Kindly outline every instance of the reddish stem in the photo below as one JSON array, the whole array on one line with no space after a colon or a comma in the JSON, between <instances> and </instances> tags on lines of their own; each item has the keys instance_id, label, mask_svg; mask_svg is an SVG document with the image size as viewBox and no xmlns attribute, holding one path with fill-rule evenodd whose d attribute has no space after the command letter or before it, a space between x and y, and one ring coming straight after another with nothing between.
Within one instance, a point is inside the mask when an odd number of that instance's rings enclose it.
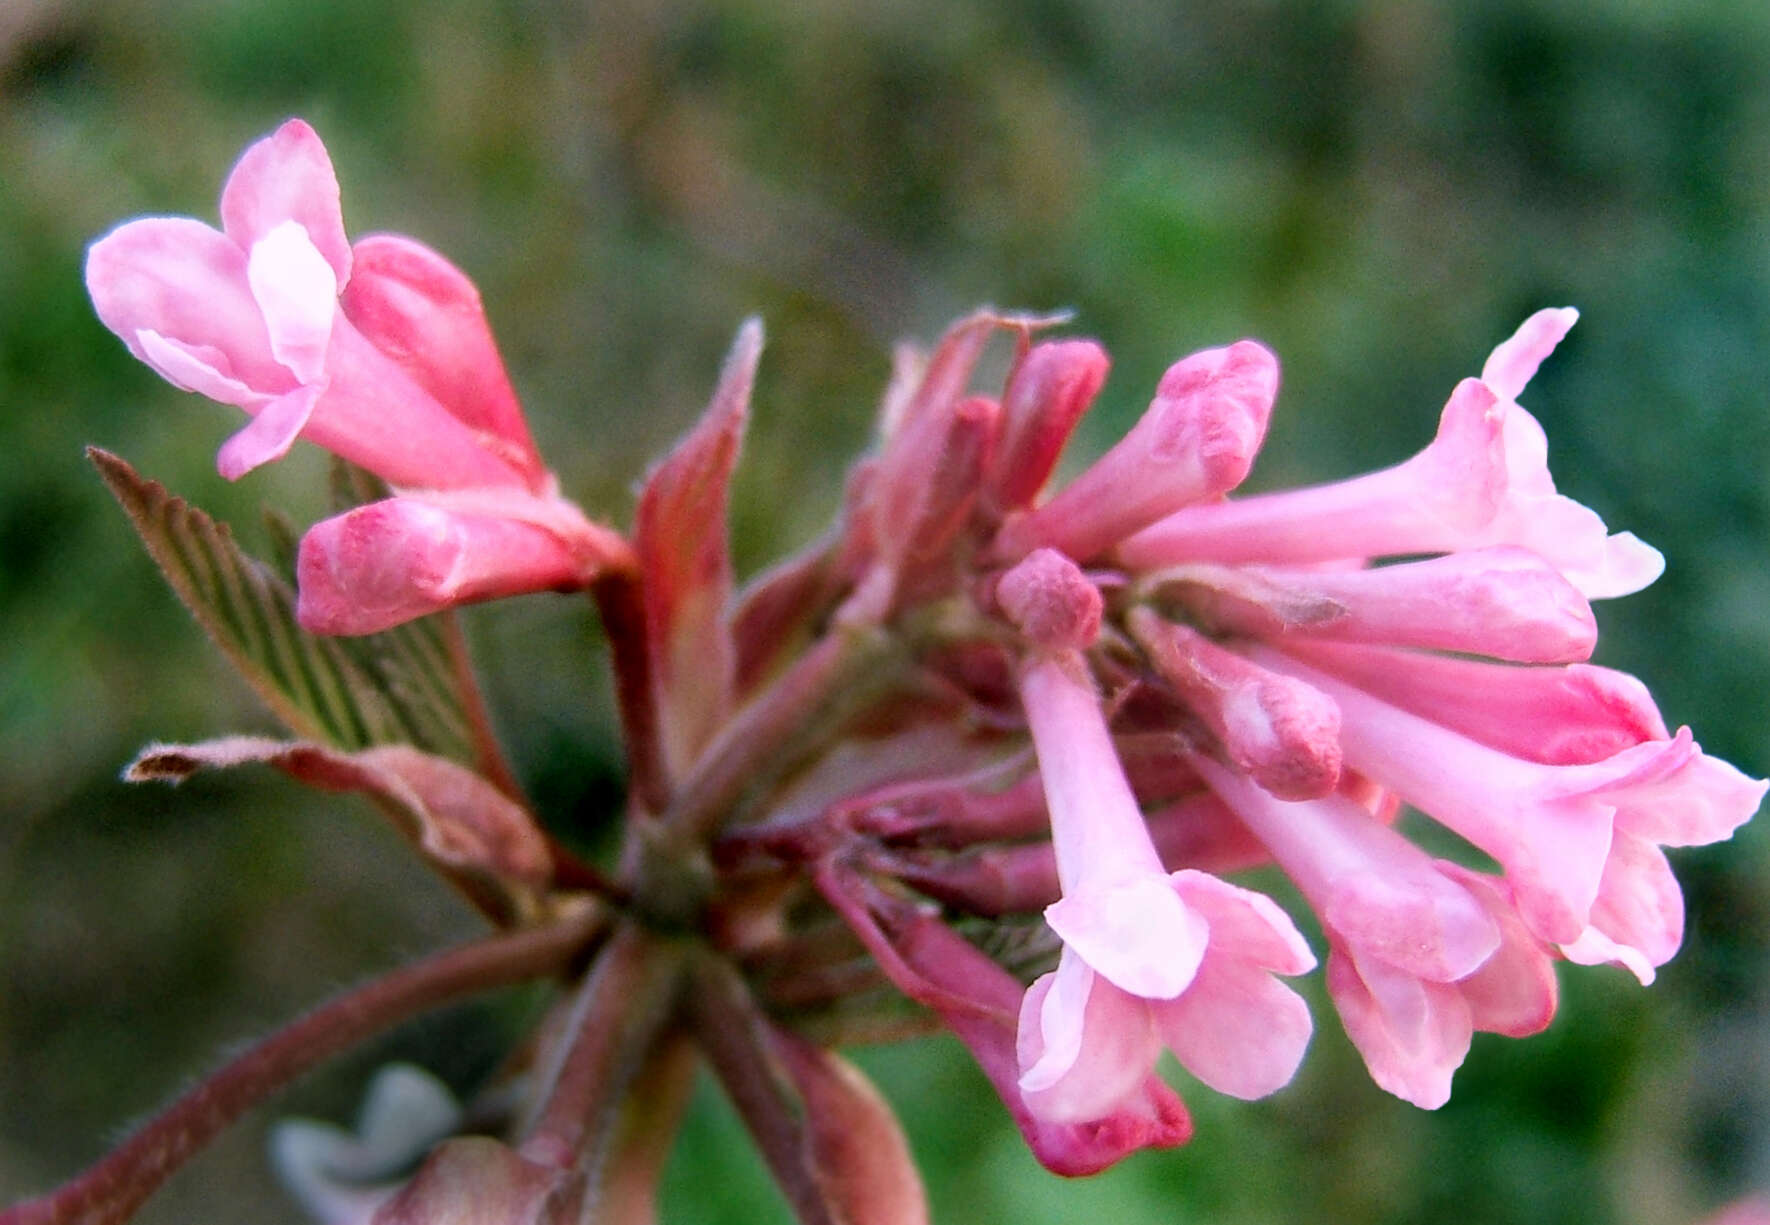
<instances>
[{"instance_id":1,"label":"reddish stem","mask_svg":"<svg viewBox=\"0 0 1770 1225\"><path fill-rule=\"evenodd\" d=\"M470 995L564 971L605 922L599 909L550 926L497 935L443 952L394 971L332 999L247 1050L180 1097L92 1167L51 1193L19 1204L0 1215L0 1225L121 1225L172 1173L249 1108L326 1059L420 1013Z\"/></svg>"},{"instance_id":2,"label":"reddish stem","mask_svg":"<svg viewBox=\"0 0 1770 1225\"><path fill-rule=\"evenodd\" d=\"M612 570L598 577L592 588L610 648L619 711L629 760L630 790L648 813L660 813L670 800L662 760L642 591L638 575L628 570Z\"/></svg>"}]
</instances>

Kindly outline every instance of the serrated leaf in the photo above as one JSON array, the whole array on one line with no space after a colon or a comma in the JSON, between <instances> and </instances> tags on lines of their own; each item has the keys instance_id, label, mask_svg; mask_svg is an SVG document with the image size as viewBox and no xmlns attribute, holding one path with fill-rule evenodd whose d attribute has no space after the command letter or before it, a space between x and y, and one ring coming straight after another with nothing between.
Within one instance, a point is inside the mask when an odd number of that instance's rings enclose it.
<instances>
[{"instance_id":1,"label":"serrated leaf","mask_svg":"<svg viewBox=\"0 0 1770 1225\"><path fill-rule=\"evenodd\" d=\"M283 723L304 738L352 749L402 740L396 720L375 685L337 642L310 635L295 622L293 590L267 566L240 549L229 529L108 452L92 448L87 452L169 583L223 653Z\"/></svg>"},{"instance_id":2,"label":"serrated leaf","mask_svg":"<svg viewBox=\"0 0 1770 1225\"><path fill-rule=\"evenodd\" d=\"M470 675L456 655L451 626L419 622L385 633L347 641L308 633L296 621L294 591L274 569L241 549L229 528L140 474L118 456L93 448L87 452L171 586L219 648L280 721L299 737L346 749L405 742L466 764L479 764L465 679Z\"/></svg>"}]
</instances>

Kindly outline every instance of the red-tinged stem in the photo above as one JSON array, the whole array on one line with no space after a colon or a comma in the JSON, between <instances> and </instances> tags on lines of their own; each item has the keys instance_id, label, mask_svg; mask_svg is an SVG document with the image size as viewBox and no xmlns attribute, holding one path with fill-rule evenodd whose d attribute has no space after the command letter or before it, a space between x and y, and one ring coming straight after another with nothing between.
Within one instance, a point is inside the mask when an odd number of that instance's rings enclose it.
<instances>
[{"instance_id":1,"label":"red-tinged stem","mask_svg":"<svg viewBox=\"0 0 1770 1225\"><path fill-rule=\"evenodd\" d=\"M875 631L837 628L818 641L759 694L739 710L707 748L664 817L664 828L688 845L700 844L720 830L746 793L775 778L793 763L796 740L811 728L832 729L840 725L841 718L892 682L896 671L884 665L893 648L890 638Z\"/></svg>"},{"instance_id":2,"label":"red-tinged stem","mask_svg":"<svg viewBox=\"0 0 1770 1225\"><path fill-rule=\"evenodd\" d=\"M658 1185L690 1097L699 1060L694 1044L683 1034L665 1038L647 1060L628 1095L622 1121L592 1220L597 1225L655 1225Z\"/></svg>"},{"instance_id":3,"label":"red-tinged stem","mask_svg":"<svg viewBox=\"0 0 1770 1225\"><path fill-rule=\"evenodd\" d=\"M479 773L509 798L527 805L522 789L496 736L472 663L466 640L458 619L451 611L437 618L456 683L468 720Z\"/></svg>"},{"instance_id":4,"label":"red-tinged stem","mask_svg":"<svg viewBox=\"0 0 1770 1225\"><path fill-rule=\"evenodd\" d=\"M417 1014L477 993L565 971L606 922L599 909L544 927L497 935L443 952L390 973L332 999L235 1058L166 1108L91 1168L57 1190L0 1213L0 1225L121 1225L172 1173L248 1109L321 1062Z\"/></svg>"},{"instance_id":5,"label":"red-tinged stem","mask_svg":"<svg viewBox=\"0 0 1770 1225\"><path fill-rule=\"evenodd\" d=\"M851 929L872 956L882 972L898 990L917 1003L940 1012L993 1016L994 1010L953 992L933 981L912 966L898 951L872 914L874 903L871 897L863 898L860 893L878 894L878 888L852 869L832 858L819 862L814 871L814 881L819 891Z\"/></svg>"},{"instance_id":6,"label":"red-tinged stem","mask_svg":"<svg viewBox=\"0 0 1770 1225\"><path fill-rule=\"evenodd\" d=\"M610 647L618 705L628 757L632 793L648 813L661 813L670 799L662 758L642 591L637 574L626 570L611 570L598 577L592 588Z\"/></svg>"},{"instance_id":7,"label":"red-tinged stem","mask_svg":"<svg viewBox=\"0 0 1770 1225\"><path fill-rule=\"evenodd\" d=\"M769 1045L766 1018L733 966L715 955L696 957L685 1003L699 1045L745 1123L801 1225L842 1225L843 1220L825 1193L812 1160L804 1124L805 1106Z\"/></svg>"},{"instance_id":8,"label":"red-tinged stem","mask_svg":"<svg viewBox=\"0 0 1770 1225\"><path fill-rule=\"evenodd\" d=\"M523 1157L560 1168L578 1168L586 1173L591 1198L597 1197L620 1126L624 1100L674 1015L682 974L684 942L624 923L599 953L578 994L558 1053L539 1081L548 1088L520 1147Z\"/></svg>"}]
</instances>

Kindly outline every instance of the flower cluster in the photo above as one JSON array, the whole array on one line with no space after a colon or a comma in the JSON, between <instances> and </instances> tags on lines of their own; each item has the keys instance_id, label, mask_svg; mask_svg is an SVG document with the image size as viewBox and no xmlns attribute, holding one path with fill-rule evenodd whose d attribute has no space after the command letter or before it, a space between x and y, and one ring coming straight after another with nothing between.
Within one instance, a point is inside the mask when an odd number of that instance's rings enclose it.
<instances>
[{"instance_id":1,"label":"flower cluster","mask_svg":"<svg viewBox=\"0 0 1770 1225\"><path fill-rule=\"evenodd\" d=\"M1280 903L1232 878L1275 863L1321 929L1327 993L1377 1085L1422 1107L1442 1105L1476 1030L1524 1037L1555 1015L1557 962L1619 965L1647 984L1682 941L1682 897L1661 849L1723 840L1754 813L1767 788L1668 730L1640 681L1588 662L1597 639L1591 600L1638 591L1660 573L1659 554L1555 490L1542 429L1517 398L1576 319L1571 308L1539 311L1449 395L1433 442L1398 466L1331 485L1241 497L1279 392L1278 360L1253 340L1192 354L1165 372L1144 415L1114 447L1053 493L1046 490L1068 438L1107 379L1108 355L1092 340L1043 338L1061 320L983 311L957 322L930 352L901 349L881 407L878 448L854 469L840 520L822 540L737 589L724 519L763 334L744 325L702 421L644 480L630 533L597 524L560 496L530 437L471 283L430 249L398 235L346 240L331 163L311 129L294 120L247 151L222 192L222 231L181 218L135 220L94 244L86 274L99 317L163 378L252 415L218 459L234 478L307 439L382 478L393 492L311 527L296 563L299 623L318 636L370 634L471 601L544 590L591 592L606 623L632 774L619 862L585 863L549 838L483 735L474 761L400 744L235 739L149 749L132 774L175 779L199 768L263 761L308 784L376 795L504 932L367 987L242 1057L83 1179L0 1220L120 1219L208 1129L353 1035L459 994L527 977L560 981L561 1009L531 1042L506 1139L450 1138L460 1112L373 1147L426 1161L413 1179L337 1193L314 1167L340 1146L303 1132L287 1148L291 1183L329 1221L576 1220L597 1194L648 1202L671 1112L636 1107L681 1093L683 1049L698 1049L717 1071L802 1220L923 1220L919 1186L889 1112L829 1046L943 1024L967 1044L1039 1160L1062 1174L1093 1173L1136 1149L1184 1143L1192 1122L1156 1066L1163 1050L1214 1091L1256 1099L1291 1081L1313 1032L1309 1007L1286 980L1313 971L1318 957ZM1456 862L1422 850L1396 818L1406 804L1463 840ZM974 373L992 341L1014 348L1005 384L980 393Z\"/></svg>"}]
</instances>

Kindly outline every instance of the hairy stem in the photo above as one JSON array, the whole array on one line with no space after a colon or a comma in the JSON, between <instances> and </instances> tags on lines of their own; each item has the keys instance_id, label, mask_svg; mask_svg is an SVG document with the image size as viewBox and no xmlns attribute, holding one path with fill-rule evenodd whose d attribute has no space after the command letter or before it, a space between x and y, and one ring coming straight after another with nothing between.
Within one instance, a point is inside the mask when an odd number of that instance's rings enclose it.
<instances>
[{"instance_id":1,"label":"hairy stem","mask_svg":"<svg viewBox=\"0 0 1770 1225\"><path fill-rule=\"evenodd\" d=\"M838 628L817 642L757 696L740 709L705 750L687 782L664 815L664 825L671 835L690 845L703 843L720 829L747 792L776 777L795 759L795 742L810 729L838 727L842 717L889 685L895 670L884 666L895 648L893 640L881 632Z\"/></svg>"},{"instance_id":2,"label":"hairy stem","mask_svg":"<svg viewBox=\"0 0 1770 1225\"><path fill-rule=\"evenodd\" d=\"M578 993L558 1054L540 1082L548 1087L519 1150L525 1158L564 1169L576 1166L586 1173L588 1203L599 1199L607 1164L619 1132L624 1101L673 1017L681 981L685 944L627 922L616 931L598 956Z\"/></svg>"},{"instance_id":3,"label":"hairy stem","mask_svg":"<svg viewBox=\"0 0 1770 1225\"><path fill-rule=\"evenodd\" d=\"M564 971L606 922L599 907L555 924L491 937L448 950L392 972L330 1000L247 1050L168 1106L88 1170L55 1191L0 1213L0 1225L116 1225L127 1220L165 1180L245 1111L319 1063L415 1015L470 995Z\"/></svg>"},{"instance_id":4,"label":"hairy stem","mask_svg":"<svg viewBox=\"0 0 1770 1225\"><path fill-rule=\"evenodd\" d=\"M803 1101L768 1044L767 1020L735 969L721 957L707 955L696 958L691 975L692 987L685 1000L699 1044L744 1121L801 1225L841 1225L810 1160Z\"/></svg>"}]
</instances>

